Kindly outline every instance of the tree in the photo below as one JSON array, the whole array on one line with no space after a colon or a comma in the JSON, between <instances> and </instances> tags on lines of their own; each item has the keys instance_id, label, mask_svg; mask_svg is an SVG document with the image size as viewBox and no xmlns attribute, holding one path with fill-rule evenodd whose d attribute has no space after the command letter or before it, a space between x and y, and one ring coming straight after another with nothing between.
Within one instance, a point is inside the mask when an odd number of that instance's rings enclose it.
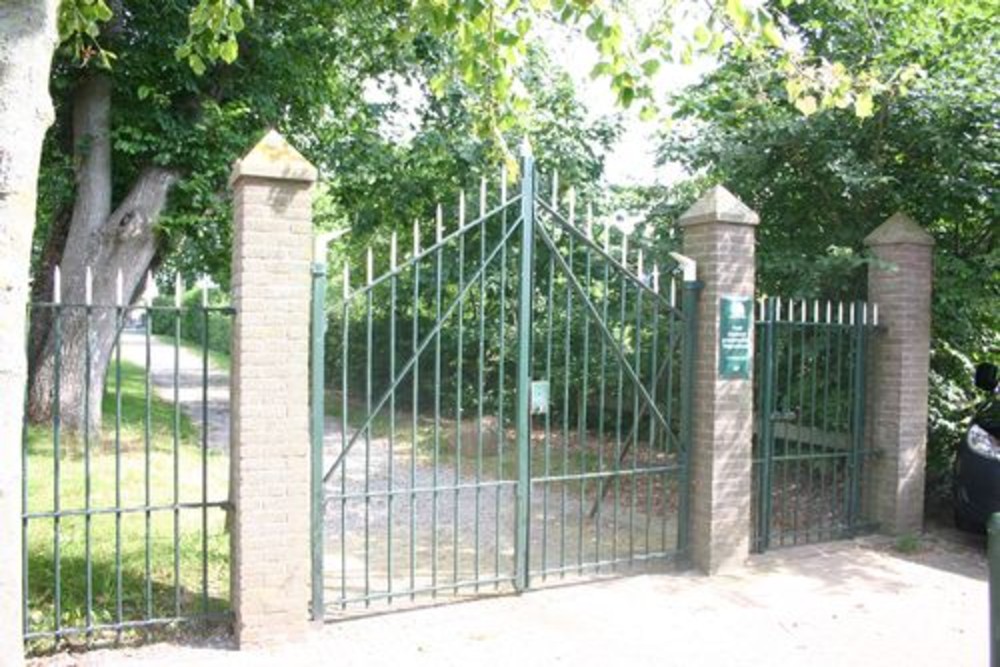
<instances>
[{"instance_id":1,"label":"tree","mask_svg":"<svg viewBox=\"0 0 1000 667\"><path fill-rule=\"evenodd\" d=\"M693 130L664 137L663 156L680 161L710 181L723 182L760 213L760 281L763 291L796 297L863 298L865 261L862 238L898 209L906 210L936 237L931 396L930 479L947 471L967 406L977 397L970 381L973 362L994 355L1000 344L1000 260L995 223L1000 213L995 171L1000 139L996 124L1000 85L996 68L998 37L995 6L990 2L931 2L819 0L790 8L788 15L815 53L830 60L836 52L849 69L864 62L884 73L910 71L916 76L906 82L907 91L888 91L875 98L878 108L867 119L833 104L805 118L786 99L786 83L761 64L728 53L723 66L703 83L678 96L679 115Z\"/></svg>"}]
</instances>

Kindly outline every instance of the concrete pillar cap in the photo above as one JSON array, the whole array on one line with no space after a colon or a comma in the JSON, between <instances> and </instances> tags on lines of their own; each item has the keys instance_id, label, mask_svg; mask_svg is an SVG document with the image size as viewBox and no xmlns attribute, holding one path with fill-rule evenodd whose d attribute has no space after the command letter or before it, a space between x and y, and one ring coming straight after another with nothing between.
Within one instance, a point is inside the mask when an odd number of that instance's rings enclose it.
<instances>
[{"instance_id":1,"label":"concrete pillar cap","mask_svg":"<svg viewBox=\"0 0 1000 667\"><path fill-rule=\"evenodd\" d=\"M933 246L936 242L930 234L903 212L897 212L885 221L865 238L863 243L867 246L904 245Z\"/></svg>"},{"instance_id":2,"label":"concrete pillar cap","mask_svg":"<svg viewBox=\"0 0 1000 667\"><path fill-rule=\"evenodd\" d=\"M235 162L229 181L230 186L243 177L253 177L313 183L317 180L317 169L294 148L287 141L283 136L271 128L258 143L245 155Z\"/></svg>"},{"instance_id":3,"label":"concrete pillar cap","mask_svg":"<svg viewBox=\"0 0 1000 667\"><path fill-rule=\"evenodd\" d=\"M678 224L683 227L714 222L721 222L738 224L755 225L759 223L759 215L744 204L724 187L720 185L716 185L703 194L678 220Z\"/></svg>"}]
</instances>

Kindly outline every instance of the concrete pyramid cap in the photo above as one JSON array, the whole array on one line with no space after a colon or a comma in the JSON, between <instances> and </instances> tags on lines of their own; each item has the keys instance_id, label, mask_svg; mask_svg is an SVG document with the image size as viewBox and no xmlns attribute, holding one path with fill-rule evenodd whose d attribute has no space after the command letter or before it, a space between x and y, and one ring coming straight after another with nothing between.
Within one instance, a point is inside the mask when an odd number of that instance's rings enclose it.
<instances>
[{"instance_id":1,"label":"concrete pyramid cap","mask_svg":"<svg viewBox=\"0 0 1000 667\"><path fill-rule=\"evenodd\" d=\"M760 217L725 188L717 184L700 197L679 219L678 223L681 227L714 222L721 222L751 225L757 225Z\"/></svg>"},{"instance_id":2,"label":"concrete pyramid cap","mask_svg":"<svg viewBox=\"0 0 1000 667\"><path fill-rule=\"evenodd\" d=\"M925 246L932 246L936 243L931 235L904 213L898 212L889 218L866 237L863 242L869 246L892 245L903 244Z\"/></svg>"},{"instance_id":3,"label":"concrete pyramid cap","mask_svg":"<svg viewBox=\"0 0 1000 667\"><path fill-rule=\"evenodd\" d=\"M231 185L242 177L252 177L294 181L316 182L318 170L309 162L276 131L271 129L265 135L250 151L235 163L230 178Z\"/></svg>"}]
</instances>

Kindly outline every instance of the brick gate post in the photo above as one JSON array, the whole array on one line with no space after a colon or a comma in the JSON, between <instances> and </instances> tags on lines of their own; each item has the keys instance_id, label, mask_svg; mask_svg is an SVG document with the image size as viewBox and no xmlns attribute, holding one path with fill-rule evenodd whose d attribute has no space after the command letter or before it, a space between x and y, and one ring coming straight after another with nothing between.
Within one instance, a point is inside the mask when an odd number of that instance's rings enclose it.
<instances>
[{"instance_id":1,"label":"brick gate post","mask_svg":"<svg viewBox=\"0 0 1000 667\"><path fill-rule=\"evenodd\" d=\"M698 333L694 374L690 482L690 553L694 566L709 574L740 566L749 553L751 524L751 459L753 424L753 394L752 371L753 331L752 319L755 283L755 229L760 217L719 185L705 193L678 221L683 230L683 253L697 262L697 279L704 284L698 306ZM749 317L742 341L744 360L739 362L741 340L731 332L724 342L722 319L740 313ZM726 360L722 356L723 341L727 346Z\"/></svg>"},{"instance_id":2,"label":"brick gate post","mask_svg":"<svg viewBox=\"0 0 1000 667\"><path fill-rule=\"evenodd\" d=\"M893 534L920 532L923 522L925 462L928 410L933 237L904 214L897 212L865 238L865 243L879 261L870 265L868 273L868 298L879 310L879 323L884 329L874 342L871 382L875 389L872 402L872 443L884 453L875 466L873 488L875 517L883 531Z\"/></svg>"},{"instance_id":3,"label":"brick gate post","mask_svg":"<svg viewBox=\"0 0 1000 667\"><path fill-rule=\"evenodd\" d=\"M230 180L234 193L234 229L232 267L233 304L236 310L232 347L231 398L232 417L231 438L232 499L235 511L232 533L231 585L237 641L241 647L266 645L303 635L308 627L310 557L309 392L310 268L313 231L311 209L317 171L275 131L271 131L244 157L235 164Z\"/></svg>"}]
</instances>

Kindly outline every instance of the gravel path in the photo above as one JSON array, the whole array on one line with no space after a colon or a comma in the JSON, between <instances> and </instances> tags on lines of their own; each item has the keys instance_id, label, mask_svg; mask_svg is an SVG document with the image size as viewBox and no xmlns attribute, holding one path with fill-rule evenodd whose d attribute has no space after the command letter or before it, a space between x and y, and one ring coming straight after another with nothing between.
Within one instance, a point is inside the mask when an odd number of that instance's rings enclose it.
<instances>
[{"instance_id":1,"label":"gravel path","mask_svg":"<svg viewBox=\"0 0 1000 667\"><path fill-rule=\"evenodd\" d=\"M208 427L208 444L211 449L228 452L230 433L229 376L227 371L215 364L209 358L207 403ZM203 361L200 353L182 346L178 350L176 368L178 401L182 410L194 423L200 431L203 427ZM149 364L151 379L156 395L170 403L174 403L175 356L172 342L152 335L149 348ZM122 359L141 367L146 367L146 339L143 331L127 330L121 334L121 352Z\"/></svg>"}]
</instances>

